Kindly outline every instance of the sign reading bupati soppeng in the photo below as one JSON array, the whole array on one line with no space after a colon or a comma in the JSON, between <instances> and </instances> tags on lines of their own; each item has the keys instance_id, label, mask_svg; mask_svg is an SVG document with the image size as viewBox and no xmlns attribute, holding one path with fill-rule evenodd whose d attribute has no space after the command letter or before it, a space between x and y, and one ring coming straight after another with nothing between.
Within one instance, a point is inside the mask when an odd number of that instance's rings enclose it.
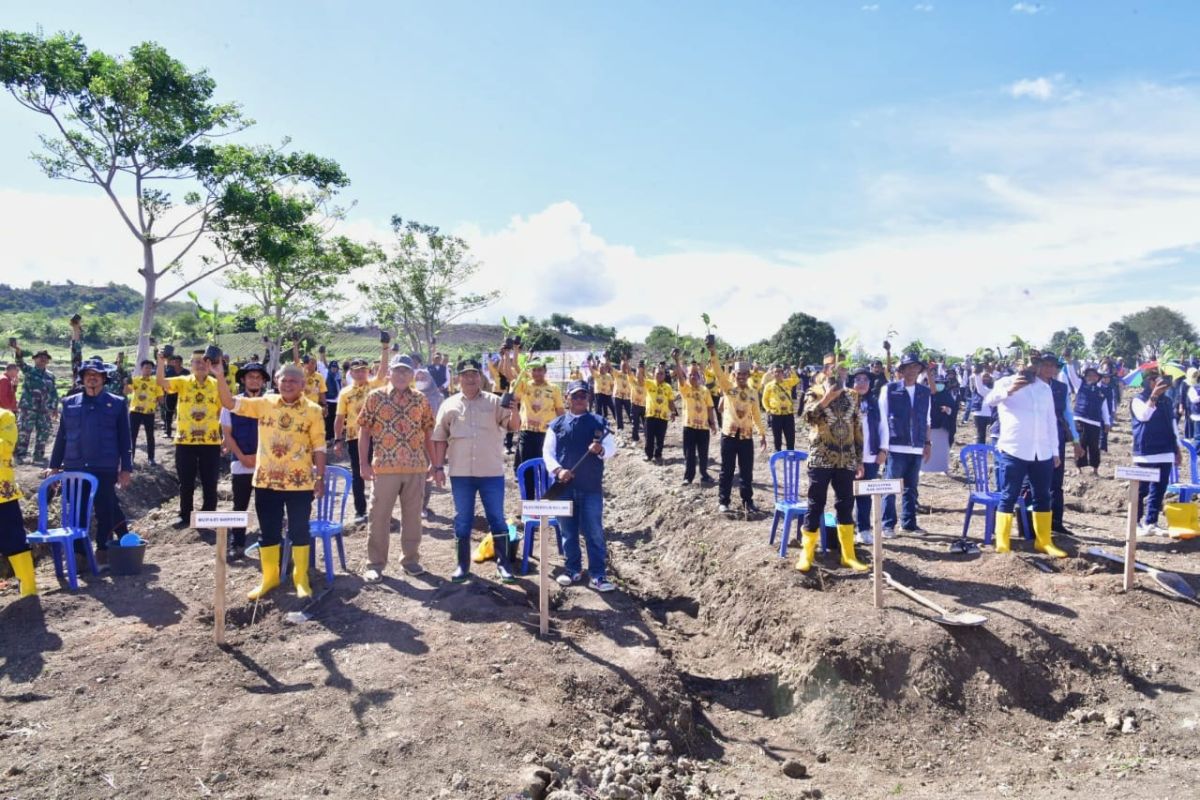
<instances>
[{"instance_id":1,"label":"sign reading bupati soppeng","mask_svg":"<svg viewBox=\"0 0 1200 800\"><path fill-rule=\"evenodd\" d=\"M522 504L522 514L529 517L552 516L570 516L573 512L573 501L524 500Z\"/></svg>"},{"instance_id":2,"label":"sign reading bupati soppeng","mask_svg":"<svg viewBox=\"0 0 1200 800\"><path fill-rule=\"evenodd\" d=\"M214 511L210 512L193 512L191 523L193 528L246 528L249 524L250 513L246 511Z\"/></svg>"},{"instance_id":3,"label":"sign reading bupati soppeng","mask_svg":"<svg viewBox=\"0 0 1200 800\"><path fill-rule=\"evenodd\" d=\"M899 479L879 479L877 480L865 480L855 481L854 486L854 491L855 495L882 495L899 494L903 488L903 482Z\"/></svg>"},{"instance_id":4,"label":"sign reading bupati soppeng","mask_svg":"<svg viewBox=\"0 0 1200 800\"><path fill-rule=\"evenodd\" d=\"M1127 466L1117 466L1115 469L1115 479L1122 480L1152 482L1156 482L1161 478L1158 469L1141 467Z\"/></svg>"}]
</instances>

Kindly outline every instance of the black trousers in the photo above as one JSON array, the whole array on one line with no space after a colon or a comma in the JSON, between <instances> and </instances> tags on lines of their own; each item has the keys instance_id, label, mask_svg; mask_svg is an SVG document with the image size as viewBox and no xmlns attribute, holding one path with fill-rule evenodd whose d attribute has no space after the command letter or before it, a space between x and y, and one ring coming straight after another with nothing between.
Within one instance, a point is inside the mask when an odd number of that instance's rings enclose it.
<instances>
[{"instance_id":1,"label":"black trousers","mask_svg":"<svg viewBox=\"0 0 1200 800\"><path fill-rule=\"evenodd\" d=\"M769 415L769 421L774 441L774 450L777 452L781 450L781 443L786 441L786 450L795 450L795 416L789 415Z\"/></svg>"},{"instance_id":2,"label":"black trousers","mask_svg":"<svg viewBox=\"0 0 1200 800\"><path fill-rule=\"evenodd\" d=\"M836 496L834 506L838 525L854 525L853 515L854 499L853 489L854 471L849 469L821 468L811 468L807 471L809 476L808 497L808 509L804 525L805 530L811 533L818 530L826 507L828 491L831 484Z\"/></svg>"},{"instance_id":3,"label":"black trousers","mask_svg":"<svg viewBox=\"0 0 1200 800\"><path fill-rule=\"evenodd\" d=\"M153 461L155 457L155 451L154 428L155 418L153 414L147 414L136 412L130 412L130 425L133 456L136 457L136 445L140 429L144 429L146 434L148 459Z\"/></svg>"},{"instance_id":4,"label":"black trousers","mask_svg":"<svg viewBox=\"0 0 1200 800\"><path fill-rule=\"evenodd\" d=\"M613 406L613 396L606 394L596 394L596 408L595 413L607 419L610 414L615 416L615 412Z\"/></svg>"},{"instance_id":5,"label":"black trousers","mask_svg":"<svg viewBox=\"0 0 1200 800\"><path fill-rule=\"evenodd\" d=\"M169 438L172 434L172 425L177 412L178 394L168 394L160 409L166 436Z\"/></svg>"},{"instance_id":6,"label":"black trousers","mask_svg":"<svg viewBox=\"0 0 1200 800\"><path fill-rule=\"evenodd\" d=\"M365 482L360 472L359 455L359 443L357 438L347 440L347 448L352 476L352 490L355 513L356 517L366 516L367 512L367 501L365 489Z\"/></svg>"},{"instance_id":7,"label":"black trousers","mask_svg":"<svg viewBox=\"0 0 1200 800\"><path fill-rule=\"evenodd\" d=\"M1100 443L1102 426L1076 420L1076 422L1080 438L1080 442L1083 452L1081 457L1076 460L1079 470L1089 466L1096 468L1100 465Z\"/></svg>"},{"instance_id":8,"label":"black trousers","mask_svg":"<svg viewBox=\"0 0 1200 800\"><path fill-rule=\"evenodd\" d=\"M698 466L701 477L711 479L708 473L709 459L710 431L706 429L699 429L684 426L683 431L683 446L685 457L685 469L684 480L690 482L694 479Z\"/></svg>"},{"instance_id":9,"label":"black trousers","mask_svg":"<svg viewBox=\"0 0 1200 800\"><path fill-rule=\"evenodd\" d=\"M128 531L126 518L119 501L116 490L117 470L100 470L84 468L77 470L92 475L99 480L93 506L93 510L96 523L96 532L95 539L98 550L106 550L110 541L114 536L118 538ZM86 483L80 499L86 504L89 491Z\"/></svg>"},{"instance_id":10,"label":"black trousers","mask_svg":"<svg viewBox=\"0 0 1200 800\"><path fill-rule=\"evenodd\" d=\"M253 473L246 474L231 474L231 482L233 501L233 510L238 511L248 510L250 501L254 493L253 480ZM235 528L231 530L233 546L244 548L246 544L247 533L245 528Z\"/></svg>"},{"instance_id":11,"label":"black trousers","mask_svg":"<svg viewBox=\"0 0 1200 800\"><path fill-rule=\"evenodd\" d=\"M752 438L739 438L722 435L721 442L721 469L719 481L719 504L726 505L730 504L735 464L738 470L740 481L740 497L745 502L751 501L753 496L752 484L754 456L754 442Z\"/></svg>"},{"instance_id":12,"label":"black trousers","mask_svg":"<svg viewBox=\"0 0 1200 800\"><path fill-rule=\"evenodd\" d=\"M645 419L645 406L631 403L631 407L630 415L632 427L632 441L639 441L639 432Z\"/></svg>"},{"instance_id":13,"label":"black trousers","mask_svg":"<svg viewBox=\"0 0 1200 800\"><path fill-rule=\"evenodd\" d=\"M525 461L542 458L542 452L545 439L545 432L519 431L519 436L514 461L514 476L516 471ZM532 473L526 475L522 497L534 498L534 484ZM569 468L573 465L563 465Z\"/></svg>"},{"instance_id":14,"label":"black trousers","mask_svg":"<svg viewBox=\"0 0 1200 800\"><path fill-rule=\"evenodd\" d=\"M992 421L990 417L975 415L974 417L976 436L975 442L978 444L986 444L988 440L988 430Z\"/></svg>"},{"instance_id":15,"label":"black trousers","mask_svg":"<svg viewBox=\"0 0 1200 800\"><path fill-rule=\"evenodd\" d=\"M217 487L220 469L220 445L176 445L176 465L180 488L180 515L184 521L189 523L194 506L194 492L198 478L202 489L202 511L215 511L217 504Z\"/></svg>"},{"instance_id":16,"label":"black trousers","mask_svg":"<svg viewBox=\"0 0 1200 800\"><path fill-rule=\"evenodd\" d=\"M309 524L314 496L313 491L288 491L258 488L255 492L255 503L260 531L260 546L272 546L281 544L282 540L284 517L286 511L288 539L293 546L302 546L309 545L311 541Z\"/></svg>"},{"instance_id":17,"label":"black trousers","mask_svg":"<svg viewBox=\"0 0 1200 800\"><path fill-rule=\"evenodd\" d=\"M1065 441L1060 443L1059 450L1059 466L1053 470L1051 480L1051 494L1052 528L1057 529L1062 527L1065 502L1063 486L1064 482L1066 461L1065 457L1066 445Z\"/></svg>"},{"instance_id":18,"label":"black trousers","mask_svg":"<svg viewBox=\"0 0 1200 800\"><path fill-rule=\"evenodd\" d=\"M668 424L668 420L648 417L645 421L645 432L646 436L645 451L647 458L661 458Z\"/></svg>"},{"instance_id":19,"label":"black trousers","mask_svg":"<svg viewBox=\"0 0 1200 800\"><path fill-rule=\"evenodd\" d=\"M625 417L632 418L631 403L630 398L615 398L614 413L618 430L623 430Z\"/></svg>"},{"instance_id":20,"label":"black trousers","mask_svg":"<svg viewBox=\"0 0 1200 800\"><path fill-rule=\"evenodd\" d=\"M336 403L332 404L326 402L326 407L327 413L324 419L326 438L327 443L334 441L334 423L336 416Z\"/></svg>"},{"instance_id":21,"label":"black trousers","mask_svg":"<svg viewBox=\"0 0 1200 800\"><path fill-rule=\"evenodd\" d=\"M30 549L27 542L27 532L25 528L19 500L13 499L0 504L0 556L6 557L18 555Z\"/></svg>"}]
</instances>

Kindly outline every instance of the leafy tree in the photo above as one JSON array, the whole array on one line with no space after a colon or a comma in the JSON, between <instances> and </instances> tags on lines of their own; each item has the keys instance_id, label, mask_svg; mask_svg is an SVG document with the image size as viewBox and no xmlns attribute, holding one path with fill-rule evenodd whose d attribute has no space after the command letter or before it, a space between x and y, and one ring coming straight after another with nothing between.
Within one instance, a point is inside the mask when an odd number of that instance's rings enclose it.
<instances>
[{"instance_id":1,"label":"leafy tree","mask_svg":"<svg viewBox=\"0 0 1200 800\"><path fill-rule=\"evenodd\" d=\"M232 333L252 333L258 331L258 321L260 312L255 308L251 306L244 306L239 308L233 319L232 328Z\"/></svg>"},{"instance_id":2,"label":"leafy tree","mask_svg":"<svg viewBox=\"0 0 1200 800\"><path fill-rule=\"evenodd\" d=\"M632 360L633 352L633 344L629 340L617 337L611 340L608 344L606 349L614 363L619 364L622 359Z\"/></svg>"},{"instance_id":3,"label":"leafy tree","mask_svg":"<svg viewBox=\"0 0 1200 800\"><path fill-rule=\"evenodd\" d=\"M1093 350L1096 355L1123 359L1126 364L1136 362L1141 348L1141 342L1136 332L1122 321L1113 321L1107 329L1099 332L1093 338Z\"/></svg>"},{"instance_id":4,"label":"leafy tree","mask_svg":"<svg viewBox=\"0 0 1200 800\"><path fill-rule=\"evenodd\" d=\"M562 334L567 334L572 332L577 324L576 320L570 316L555 312L545 319L542 324L546 327L554 330Z\"/></svg>"},{"instance_id":5,"label":"leafy tree","mask_svg":"<svg viewBox=\"0 0 1200 800\"><path fill-rule=\"evenodd\" d=\"M463 290L480 265L471 257L467 243L459 237L442 234L437 227L393 216L392 227L398 241L394 255L382 263L373 282L358 284L369 310L380 325L395 324L407 338L412 350L427 358L439 334L446 325L487 306L499 297L499 291L472 293Z\"/></svg>"},{"instance_id":6,"label":"leafy tree","mask_svg":"<svg viewBox=\"0 0 1200 800\"><path fill-rule=\"evenodd\" d=\"M1136 334L1141 345L1140 356L1146 359L1157 359L1171 340L1182 340L1193 343L1197 338L1196 330L1182 314L1166 306L1151 306L1126 316L1119 320Z\"/></svg>"},{"instance_id":7,"label":"leafy tree","mask_svg":"<svg viewBox=\"0 0 1200 800\"><path fill-rule=\"evenodd\" d=\"M62 33L49 37L0 30L0 80L21 105L48 118L56 135L41 137L42 151L33 156L48 177L99 186L142 249L140 273L144 284L137 360L145 358L156 309L164 302L231 264L219 259L199 259L203 269L189 277L183 275L183 261L206 236L214 219L244 199L244 184L265 180L303 179L322 187L348 183L338 164L312 156L213 143L214 138L242 131L252 124L234 103L214 103L215 82L204 70L191 71L154 42L135 45L126 58L88 50L79 36ZM180 285L160 293L159 281L171 273L181 276ZM170 187L183 187L185 208L178 212ZM160 259L160 248L171 254Z\"/></svg>"},{"instance_id":8,"label":"leafy tree","mask_svg":"<svg viewBox=\"0 0 1200 800\"><path fill-rule=\"evenodd\" d=\"M824 355L833 352L837 338L833 327L828 323L802 312L798 312L791 315L774 335L767 342L763 353L769 361L781 361L791 364L803 363L810 364L820 364Z\"/></svg>"},{"instance_id":9,"label":"leafy tree","mask_svg":"<svg viewBox=\"0 0 1200 800\"><path fill-rule=\"evenodd\" d=\"M1055 331L1045 348L1059 356L1069 353L1074 356L1086 358L1090 355L1085 337L1077 327L1072 326L1067 329Z\"/></svg>"}]
</instances>

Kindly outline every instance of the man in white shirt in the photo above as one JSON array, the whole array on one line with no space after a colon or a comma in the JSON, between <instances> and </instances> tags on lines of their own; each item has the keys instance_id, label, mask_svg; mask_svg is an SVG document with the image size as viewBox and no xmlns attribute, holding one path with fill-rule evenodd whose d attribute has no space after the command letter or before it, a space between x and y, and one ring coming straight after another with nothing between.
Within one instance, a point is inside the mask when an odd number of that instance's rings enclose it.
<instances>
[{"instance_id":1,"label":"man in white shirt","mask_svg":"<svg viewBox=\"0 0 1200 800\"><path fill-rule=\"evenodd\" d=\"M587 551L590 586L598 592L610 592L617 588L606 578L606 550L602 520L603 500L602 484L605 462L616 453L616 442L603 417L588 413L589 393L586 382L576 381L568 386L568 409L548 426L543 446L543 457L547 471L566 488L558 499L574 501L573 513L570 517L558 516L567 570L555 579L562 587L581 582L583 577L579 535L583 535Z\"/></svg>"},{"instance_id":2,"label":"man in white shirt","mask_svg":"<svg viewBox=\"0 0 1200 800\"><path fill-rule=\"evenodd\" d=\"M1051 484L1054 470L1059 466L1059 430L1053 395L1049 384L1037 378L1035 368L1030 368L1015 375L998 379L984 401L998 410L1000 423L1000 436L996 446L999 452L999 473L1003 482L1001 499L996 518L995 549L998 554L1011 552L1011 533L1014 507L1024 481L1028 478L1033 494L1033 523L1035 538L1034 550L1060 559L1068 555L1052 543Z\"/></svg>"}]
</instances>

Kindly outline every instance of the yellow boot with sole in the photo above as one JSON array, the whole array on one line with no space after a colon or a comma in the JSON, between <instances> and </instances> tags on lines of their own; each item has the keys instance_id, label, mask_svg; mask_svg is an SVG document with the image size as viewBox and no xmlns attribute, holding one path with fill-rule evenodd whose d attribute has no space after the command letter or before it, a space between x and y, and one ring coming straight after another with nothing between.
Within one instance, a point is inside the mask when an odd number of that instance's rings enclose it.
<instances>
[{"instance_id":1,"label":"yellow boot with sole","mask_svg":"<svg viewBox=\"0 0 1200 800\"><path fill-rule=\"evenodd\" d=\"M297 597L306 598L313 596L308 576L310 545L302 546L293 546L292 555L293 569L292 573L293 583L296 589Z\"/></svg>"},{"instance_id":2,"label":"yellow boot with sole","mask_svg":"<svg viewBox=\"0 0 1200 800\"><path fill-rule=\"evenodd\" d=\"M995 529L994 533L995 541L995 553L1011 553L1011 534L1014 517L1013 513L1009 512L997 512L995 520Z\"/></svg>"},{"instance_id":3,"label":"yellow boot with sole","mask_svg":"<svg viewBox=\"0 0 1200 800\"><path fill-rule=\"evenodd\" d=\"M802 552L797 561L795 569L804 573L809 572L814 563L816 550L818 541L818 532L801 531Z\"/></svg>"},{"instance_id":4,"label":"yellow boot with sole","mask_svg":"<svg viewBox=\"0 0 1200 800\"><path fill-rule=\"evenodd\" d=\"M1053 544L1052 539L1052 511L1034 511L1033 516L1033 522L1035 541L1034 550L1048 555L1055 558L1064 558L1069 557L1067 553Z\"/></svg>"},{"instance_id":5,"label":"yellow boot with sole","mask_svg":"<svg viewBox=\"0 0 1200 800\"><path fill-rule=\"evenodd\" d=\"M855 528L853 524L838 524L837 529L839 542L841 550L841 565L858 572L868 571L870 567L866 564L858 561L856 557L854 540Z\"/></svg>"},{"instance_id":6,"label":"yellow boot with sole","mask_svg":"<svg viewBox=\"0 0 1200 800\"><path fill-rule=\"evenodd\" d=\"M25 552L19 553L8 558L13 571L19 582L20 592L19 597L37 596L37 590L34 565L31 552L27 550Z\"/></svg>"},{"instance_id":7,"label":"yellow boot with sole","mask_svg":"<svg viewBox=\"0 0 1200 800\"><path fill-rule=\"evenodd\" d=\"M280 545L259 547L260 561L262 572L262 578L259 586L247 594L248 599L257 600L273 589L280 585Z\"/></svg>"}]
</instances>

